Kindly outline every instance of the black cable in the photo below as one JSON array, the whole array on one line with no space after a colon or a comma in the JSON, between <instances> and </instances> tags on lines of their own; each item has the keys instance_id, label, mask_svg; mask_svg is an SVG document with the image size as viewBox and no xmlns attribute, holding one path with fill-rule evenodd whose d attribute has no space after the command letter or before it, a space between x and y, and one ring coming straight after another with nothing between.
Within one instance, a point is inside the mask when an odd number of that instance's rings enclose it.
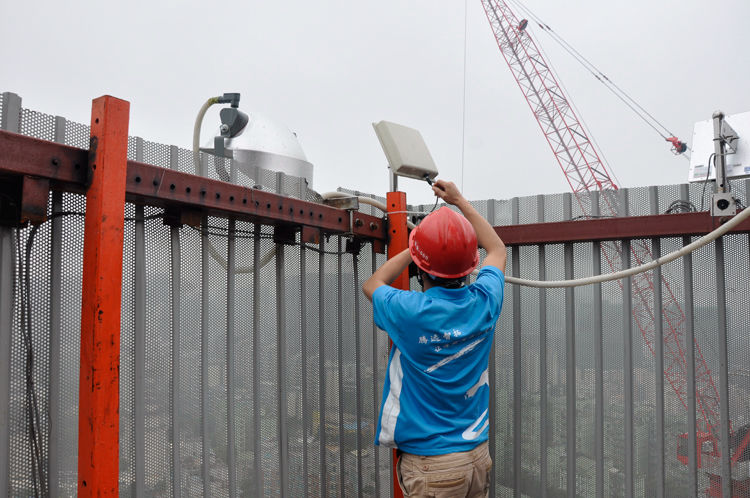
<instances>
[{"instance_id":1,"label":"black cable","mask_svg":"<svg viewBox=\"0 0 750 498\"><path fill-rule=\"evenodd\" d=\"M665 214L682 213L689 212L693 212L697 211L696 207L692 202L680 199L673 201L665 212Z\"/></svg>"},{"instance_id":2,"label":"black cable","mask_svg":"<svg viewBox=\"0 0 750 498\"><path fill-rule=\"evenodd\" d=\"M703 187L701 197L701 206L700 210L702 213L704 206L704 200L706 185L709 179L711 168L711 164L713 160L715 164L715 153L712 153L709 157L707 163L707 168L706 176L703 183Z\"/></svg>"},{"instance_id":3,"label":"black cable","mask_svg":"<svg viewBox=\"0 0 750 498\"><path fill-rule=\"evenodd\" d=\"M44 496L48 495L46 470L42 453L42 433L38 399L34 378L34 352L32 338L31 303L31 281L30 277L31 255L34 241L39 225L35 225L31 229L25 245L25 254L24 256L20 246L21 230L16 229L16 241L19 275L17 289L20 297L21 319L21 333L26 351L25 362L25 387L26 407L28 420L29 440L32 468L32 479L35 496Z\"/></svg>"},{"instance_id":4,"label":"black cable","mask_svg":"<svg viewBox=\"0 0 750 498\"><path fill-rule=\"evenodd\" d=\"M235 229L231 231L227 228L221 227L214 225L207 225L203 227L197 227L186 225L195 231L211 236L223 237L227 238L232 237L240 239L252 239L259 238L263 240L274 240L274 235L270 233L257 232L252 230ZM345 251L328 251L320 249L302 242L294 242L289 244L299 246L323 254L336 255L351 254Z\"/></svg>"},{"instance_id":5,"label":"black cable","mask_svg":"<svg viewBox=\"0 0 750 498\"><path fill-rule=\"evenodd\" d=\"M429 212L428 214L432 213L436 209L439 199L440 198L436 196L435 202L432 208Z\"/></svg>"}]
</instances>

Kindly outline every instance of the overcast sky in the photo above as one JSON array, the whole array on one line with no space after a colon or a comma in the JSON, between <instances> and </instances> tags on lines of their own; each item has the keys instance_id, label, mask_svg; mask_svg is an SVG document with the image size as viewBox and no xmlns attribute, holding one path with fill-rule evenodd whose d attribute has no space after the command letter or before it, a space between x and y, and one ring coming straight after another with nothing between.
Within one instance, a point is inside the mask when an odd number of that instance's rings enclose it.
<instances>
[{"instance_id":1,"label":"overcast sky","mask_svg":"<svg viewBox=\"0 0 750 498\"><path fill-rule=\"evenodd\" d=\"M479 0L469 2L381 0L376 2L290 1L211 2L135 0L115 6L102 1L0 0L0 90L21 94L25 107L88 124L91 99L107 93L131 102L130 133L148 140L190 148L195 115L207 97L226 92L242 92L241 110L263 112L296 132L309 161L315 165L314 189L323 193L340 186L383 195L388 187L386 161L370 123L384 119L420 129L443 177L462 183L466 197L476 200L568 191L567 183L497 46ZM750 110L750 60L747 27L750 16L750 2L743 0L636 0L617 2L596 0L560 1L527 0L523 3L679 137L691 142L694 122L709 119L717 108L730 115ZM689 161L671 154L667 143L531 22L528 32L541 45L623 188L685 182ZM422 182L401 180L411 203L429 203L433 195ZM204 120L203 141L213 134L218 122L218 107Z\"/></svg>"}]
</instances>

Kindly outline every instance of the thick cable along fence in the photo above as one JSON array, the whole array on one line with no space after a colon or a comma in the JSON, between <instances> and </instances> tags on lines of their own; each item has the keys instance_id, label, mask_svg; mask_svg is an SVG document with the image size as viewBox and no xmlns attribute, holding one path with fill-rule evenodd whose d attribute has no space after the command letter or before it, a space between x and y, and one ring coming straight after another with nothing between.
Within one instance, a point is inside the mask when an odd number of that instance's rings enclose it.
<instances>
[{"instance_id":1,"label":"thick cable along fence","mask_svg":"<svg viewBox=\"0 0 750 498\"><path fill-rule=\"evenodd\" d=\"M323 232L317 240L302 229L281 234L268 220L206 214L194 224L178 223L169 207L130 202L125 203L120 364L119 493L124 496L392 496L391 452L373 444L388 354L388 336L372 323L372 308L359 290L362 284L385 259L381 246L364 238L357 248L348 235ZM708 418L718 426L738 431L750 422L750 280L750 236L735 229L745 226L747 209L709 236L675 235L600 241L509 243L507 282L591 283L580 287L507 286L490 362L491 405L490 444L494 464L491 496L694 496L710 487L710 475L739 480L748 478L747 460L721 467L721 460L737 454L720 447L716 465L678 458L685 444L698 445L711 378L720 402ZM35 227L0 227L0 420L0 486L8 496L77 495L80 339L85 197L80 192L52 190L47 203L47 221ZM568 221L580 215L570 193L471 203L496 227ZM5 130L87 149L88 126L24 109L5 93L0 102ZM678 200L700 206L702 184L622 189L629 215L662 215ZM195 170L192 151L131 137L127 147L129 159L189 174ZM308 198L296 178L259 170L254 178L236 174L236 183L298 198ZM381 219L382 196L341 189L338 195L360 196L360 212ZM628 259L628 248L637 244L649 250L655 262L648 269ZM618 246L622 252L622 267L641 274L612 273L605 256ZM749 182L734 180L731 185L736 197L747 200ZM434 206L408 206L413 224ZM210 161L204 160L202 174L219 179ZM593 195L591 205L605 202Z\"/></svg>"}]
</instances>

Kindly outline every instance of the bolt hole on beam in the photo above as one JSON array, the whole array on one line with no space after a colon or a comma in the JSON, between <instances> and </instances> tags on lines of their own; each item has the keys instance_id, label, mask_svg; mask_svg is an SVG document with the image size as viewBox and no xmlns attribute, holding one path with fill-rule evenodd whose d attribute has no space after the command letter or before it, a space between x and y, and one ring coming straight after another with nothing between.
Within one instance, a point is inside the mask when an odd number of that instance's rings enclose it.
<instances>
[{"instance_id":1,"label":"bolt hole on beam","mask_svg":"<svg viewBox=\"0 0 750 498\"><path fill-rule=\"evenodd\" d=\"M185 192L189 194L191 191L191 187L187 186L189 187L186 187Z\"/></svg>"},{"instance_id":2,"label":"bolt hole on beam","mask_svg":"<svg viewBox=\"0 0 750 498\"><path fill-rule=\"evenodd\" d=\"M174 190L176 189L176 185L174 184L170 184L170 190Z\"/></svg>"},{"instance_id":3,"label":"bolt hole on beam","mask_svg":"<svg viewBox=\"0 0 750 498\"><path fill-rule=\"evenodd\" d=\"M142 182L141 181L141 177L140 176L136 176L135 178L135 182L138 183Z\"/></svg>"}]
</instances>

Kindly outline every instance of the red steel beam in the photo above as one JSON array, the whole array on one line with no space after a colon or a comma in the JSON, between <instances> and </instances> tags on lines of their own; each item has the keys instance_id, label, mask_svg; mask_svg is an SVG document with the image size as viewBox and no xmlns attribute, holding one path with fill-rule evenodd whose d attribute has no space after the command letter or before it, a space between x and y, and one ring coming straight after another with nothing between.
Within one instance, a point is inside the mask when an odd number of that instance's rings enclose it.
<instances>
[{"instance_id":1,"label":"red steel beam","mask_svg":"<svg viewBox=\"0 0 750 498\"><path fill-rule=\"evenodd\" d=\"M512 246L612 240L661 238L704 235L719 227L722 220L711 217L708 212L683 213L617 218L611 218L495 227L495 231L500 235L506 245ZM750 233L750 218L728 232L729 233Z\"/></svg>"},{"instance_id":2,"label":"red steel beam","mask_svg":"<svg viewBox=\"0 0 750 498\"><path fill-rule=\"evenodd\" d=\"M235 185L128 160L126 195L128 201L145 203L164 207L177 206L184 209L197 209L218 216L232 216L274 224L300 224L332 233L345 233L350 230L349 221L345 211L331 207ZM509 246L660 237L679 237L687 235L704 235L718 226L719 221L704 212L618 218L611 218L509 226L494 228ZM0 130L0 174L27 175L50 179L52 188L81 193L86 191L86 167L88 151L24 136ZM386 234L382 220L376 217L355 212L351 229L356 236L385 242ZM750 233L749 219L728 233Z\"/></svg>"},{"instance_id":3,"label":"red steel beam","mask_svg":"<svg viewBox=\"0 0 750 498\"><path fill-rule=\"evenodd\" d=\"M91 145L87 167L91 174L91 182L86 195L82 287L78 457L78 496L118 496L119 454L119 383L121 304L125 188L127 155L129 103L110 96L104 96L93 100L91 122Z\"/></svg>"},{"instance_id":4,"label":"red steel beam","mask_svg":"<svg viewBox=\"0 0 750 498\"><path fill-rule=\"evenodd\" d=\"M318 228L328 233L347 233L351 231L355 236L372 240L386 241L385 226L381 219L364 213L354 212L351 224L347 211L324 205L176 171L134 161L127 161L126 196L127 201L165 207L175 207L179 210L199 210L205 214L225 217L229 216L269 224L282 224L308 226ZM29 175L51 180L52 188L80 193L86 193L88 151L0 130L0 174Z\"/></svg>"}]
</instances>

